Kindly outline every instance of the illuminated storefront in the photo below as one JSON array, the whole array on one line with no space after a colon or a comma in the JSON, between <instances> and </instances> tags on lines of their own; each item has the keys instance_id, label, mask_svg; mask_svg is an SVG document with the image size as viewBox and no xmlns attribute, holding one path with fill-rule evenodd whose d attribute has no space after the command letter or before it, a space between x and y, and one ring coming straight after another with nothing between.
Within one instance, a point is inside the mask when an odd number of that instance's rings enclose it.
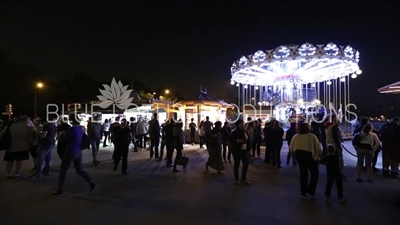
<instances>
[{"instance_id":1,"label":"illuminated storefront","mask_svg":"<svg viewBox=\"0 0 400 225\"><path fill-rule=\"evenodd\" d=\"M178 102L174 104L174 108L178 108L177 119L183 120L185 130L189 129L189 124L192 118L197 125L208 116L210 121L214 122L218 121L225 122L226 120L226 111L229 106L229 104L221 100L220 100L204 91L200 91L199 93L188 98L182 101Z\"/></svg>"}]
</instances>

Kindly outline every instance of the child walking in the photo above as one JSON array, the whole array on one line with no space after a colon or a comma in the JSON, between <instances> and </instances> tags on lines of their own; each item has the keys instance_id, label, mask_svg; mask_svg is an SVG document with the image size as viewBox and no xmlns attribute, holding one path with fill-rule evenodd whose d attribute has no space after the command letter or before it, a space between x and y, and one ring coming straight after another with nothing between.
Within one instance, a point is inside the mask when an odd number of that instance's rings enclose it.
<instances>
[{"instance_id":1,"label":"child walking","mask_svg":"<svg viewBox=\"0 0 400 225\"><path fill-rule=\"evenodd\" d=\"M327 156L326 156L321 160L326 164L327 176L327 182L325 192L325 201L329 203L330 202L331 192L332 187L334 183L336 183L338 195L338 200L341 204L342 203L346 202L343 196L343 180L339 165L339 158L337 154L336 153L335 146L331 145L327 145Z\"/></svg>"}]
</instances>

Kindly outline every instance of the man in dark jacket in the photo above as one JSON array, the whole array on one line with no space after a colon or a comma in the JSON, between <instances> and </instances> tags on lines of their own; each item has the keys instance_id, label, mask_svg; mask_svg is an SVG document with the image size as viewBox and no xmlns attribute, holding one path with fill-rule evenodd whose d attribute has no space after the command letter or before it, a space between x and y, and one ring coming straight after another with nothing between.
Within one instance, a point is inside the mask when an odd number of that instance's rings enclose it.
<instances>
[{"instance_id":1,"label":"man in dark jacket","mask_svg":"<svg viewBox=\"0 0 400 225\"><path fill-rule=\"evenodd\" d=\"M150 158L154 157L152 156L154 155L157 160L159 156L159 148L161 132L160 131L160 125L158 120L157 113L154 113L153 118L150 122L150 129L149 133L151 142L150 147Z\"/></svg>"},{"instance_id":2,"label":"man in dark jacket","mask_svg":"<svg viewBox=\"0 0 400 225\"><path fill-rule=\"evenodd\" d=\"M114 123L110 125L110 133L112 133L114 128L119 126L120 124L120 117L116 117ZM115 147L114 145L114 149L113 153L112 158L114 161L115 151Z\"/></svg>"},{"instance_id":3,"label":"man in dark jacket","mask_svg":"<svg viewBox=\"0 0 400 225\"><path fill-rule=\"evenodd\" d=\"M271 161L271 156L272 142L271 137L273 136L272 131L273 133L272 127L274 120L272 119L271 121L265 124L264 131L264 140L266 145L265 156L264 162L266 163L270 163Z\"/></svg>"},{"instance_id":4,"label":"man in dark jacket","mask_svg":"<svg viewBox=\"0 0 400 225\"><path fill-rule=\"evenodd\" d=\"M380 136L382 143L384 161L383 176L389 176L393 178L397 178L398 174L398 170L400 158L400 118L393 118L390 122L384 125L380 130ZM392 168L389 173L389 167Z\"/></svg>"},{"instance_id":5,"label":"man in dark jacket","mask_svg":"<svg viewBox=\"0 0 400 225\"><path fill-rule=\"evenodd\" d=\"M165 135L165 143L167 151L167 167L173 167L172 160L174 149L174 144L173 146L174 138L173 131L175 124L174 120L172 119L171 119L167 122L166 123L164 129L163 128Z\"/></svg>"},{"instance_id":6,"label":"man in dark jacket","mask_svg":"<svg viewBox=\"0 0 400 225\"><path fill-rule=\"evenodd\" d=\"M133 152L137 152L138 151L137 146L137 141L136 126L137 128L136 118L132 117L130 118L130 122L129 126L131 131L132 137L132 142L134 146L134 148Z\"/></svg>"}]
</instances>

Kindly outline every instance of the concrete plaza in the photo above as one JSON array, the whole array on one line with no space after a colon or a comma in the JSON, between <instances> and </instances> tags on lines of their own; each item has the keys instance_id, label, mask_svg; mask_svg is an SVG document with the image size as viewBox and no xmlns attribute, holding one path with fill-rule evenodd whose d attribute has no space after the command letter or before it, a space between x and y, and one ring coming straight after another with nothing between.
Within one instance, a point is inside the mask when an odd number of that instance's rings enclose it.
<instances>
[{"instance_id":1,"label":"concrete plaza","mask_svg":"<svg viewBox=\"0 0 400 225\"><path fill-rule=\"evenodd\" d=\"M149 158L149 151L129 152L129 176L124 176L119 172L112 172L112 147L102 148L98 155L101 162L98 166L92 165L91 151L84 151L84 167L97 185L94 193L88 194L88 186L74 171L73 166L68 170L64 197L55 197L48 194L56 188L60 161L56 153L53 153L53 167L54 173L50 176L35 180L6 180L5 176L0 176L0 220L2 225L28 225L32 224L49 225L65 224L70 225L90 224L97 225L159 224L190 225L215 225L219 224L236 225L263 225L267 224L278 225L306 224L359 225L392 224L398 223L399 219L400 185L399 180L384 178L377 172L373 178L374 183L355 183L355 157L345 153L345 173L348 178L344 185L344 192L347 203L339 204L334 197L331 204L324 203L325 167L321 166L316 200L301 200L299 192L299 174L297 166L285 166L281 169L275 169L261 160L253 160L249 168L248 179L252 184L248 186L234 184L233 173L233 164L226 164L225 174L217 175L215 171L205 172L205 163L207 159L207 151L196 146L185 146L185 152L191 158L187 170L172 174L171 168L166 168L165 161L161 162ZM24 164L23 171L26 175L32 166L31 159ZM286 159L287 149L286 143L282 152L282 159ZM5 162L0 167L0 173L5 175ZM349 142L345 144L350 151L354 151ZM334 186L332 194L337 193ZM5 152L0 152L2 158Z\"/></svg>"}]
</instances>

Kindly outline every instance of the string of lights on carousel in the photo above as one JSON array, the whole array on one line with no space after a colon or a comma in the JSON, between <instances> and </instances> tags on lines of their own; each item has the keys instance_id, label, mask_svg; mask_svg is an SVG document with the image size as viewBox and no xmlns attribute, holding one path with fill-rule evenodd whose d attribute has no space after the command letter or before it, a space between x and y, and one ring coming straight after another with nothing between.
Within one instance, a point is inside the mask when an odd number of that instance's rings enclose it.
<instances>
[{"instance_id":1,"label":"string of lights on carousel","mask_svg":"<svg viewBox=\"0 0 400 225\"><path fill-rule=\"evenodd\" d=\"M239 99L238 104L269 105L275 105L278 109L280 104L285 106L287 112L287 106L291 104L301 107L301 105L315 106L319 104L327 105L332 103L336 105L343 104L345 105L350 103L350 92L349 88L350 78L355 78L362 73L358 65L360 52L350 46L340 46L333 43L314 45L310 43L306 43L301 45L285 45L266 51L260 50L251 55L243 56L238 60L234 62L231 68L231 84L237 86Z\"/></svg>"}]
</instances>

